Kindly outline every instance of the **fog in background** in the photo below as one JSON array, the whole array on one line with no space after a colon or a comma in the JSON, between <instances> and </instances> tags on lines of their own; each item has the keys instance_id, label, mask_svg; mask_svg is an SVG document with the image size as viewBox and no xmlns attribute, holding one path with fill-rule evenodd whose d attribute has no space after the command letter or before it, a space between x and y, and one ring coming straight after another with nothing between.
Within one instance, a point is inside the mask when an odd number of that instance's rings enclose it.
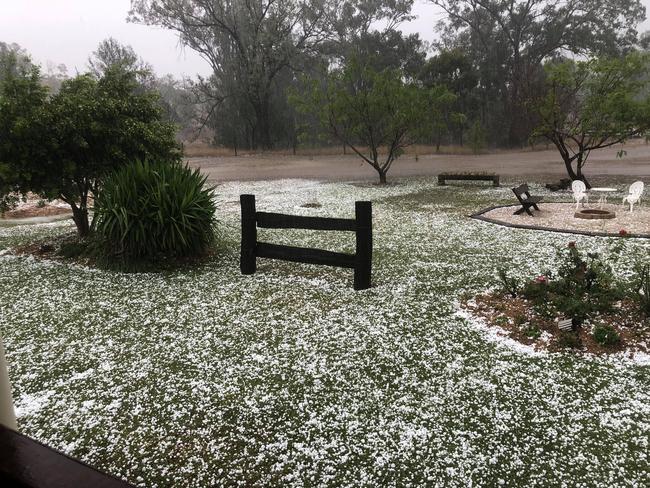
<instances>
[{"instance_id":1,"label":"fog in background","mask_svg":"<svg viewBox=\"0 0 650 488\"><path fill-rule=\"evenodd\" d=\"M126 19L130 8L130 0L0 0L0 41L20 44L47 73L48 65L66 64L70 75L87 70L87 59L102 40L112 36L121 43L131 45L139 56L152 65L159 76L170 73L178 77L210 74L210 67L190 48L182 48L175 33L158 28L127 23ZM429 42L435 39L434 26L443 16L437 7L421 0L416 2L413 13L417 18L409 24L402 24L401 29L408 33L418 32L421 38ZM639 29L640 33L650 28L650 22L646 21ZM642 1L650 13L650 0Z\"/></svg>"}]
</instances>

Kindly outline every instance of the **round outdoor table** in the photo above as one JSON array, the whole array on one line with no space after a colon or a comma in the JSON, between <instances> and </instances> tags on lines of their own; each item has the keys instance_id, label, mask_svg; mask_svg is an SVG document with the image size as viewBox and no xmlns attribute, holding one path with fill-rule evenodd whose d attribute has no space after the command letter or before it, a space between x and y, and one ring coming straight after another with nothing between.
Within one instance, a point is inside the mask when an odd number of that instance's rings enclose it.
<instances>
[{"instance_id":1,"label":"round outdoor table","mask_svg":"<svg viewBox=\"0 0 650 488\"><path fill-rule=\"evenodd\" d=\"M591 191L600 193L599 200L598 202L600 207L607 203L607 194L619 191L615 188L607 187L593 187L589 190Z\"/></svg>"}]
</instances>

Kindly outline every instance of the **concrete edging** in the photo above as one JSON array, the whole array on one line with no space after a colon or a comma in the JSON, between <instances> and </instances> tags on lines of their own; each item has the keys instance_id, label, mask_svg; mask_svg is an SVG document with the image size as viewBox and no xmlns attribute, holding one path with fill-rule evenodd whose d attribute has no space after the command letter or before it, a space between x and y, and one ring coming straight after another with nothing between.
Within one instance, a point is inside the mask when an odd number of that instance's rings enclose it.
<instances>
[{"instance_id":1,"label":"concrete edging","mask_svg":"<svg viewBox=\"0 0 650 488\"><path fill-rule=\"evenodd\" d=\"M594 231L592 232L588 231L565 229L560 229L542 226L538 226L521 224L513 224L490 218L483 215L495 209L510 207L517 207L517 205L511 204L509 205L500 205L492 206L470 215L468 216L473 219L486 222L505 227L532 230L569 234L602 237L623 237L616 233L611 233ZM650 238L650 234L638 234L628 233L624 238L642 238L646 239ZM571 202L552 202L555 203L573 203Z\"/></svg>"}]
</instances>

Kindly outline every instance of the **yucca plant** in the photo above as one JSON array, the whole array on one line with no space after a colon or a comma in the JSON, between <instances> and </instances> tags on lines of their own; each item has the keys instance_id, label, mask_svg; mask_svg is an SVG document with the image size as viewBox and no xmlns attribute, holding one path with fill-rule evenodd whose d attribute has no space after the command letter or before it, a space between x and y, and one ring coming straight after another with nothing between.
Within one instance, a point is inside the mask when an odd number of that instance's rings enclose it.
<instances>
[{"instance_id":1,"label":"yucca plant","mask_svg":"<svg viewBox=\"0 0 650 488\"><path fill-rule=\"evenodd\" d=\"M206 186L206 176L179 163L160 163L144 161L137 161L118 170L107 178L95 201L95 230L103 253L110 257L133 260L161 257L183 257L200 255L205 252L215 239L215 217L214 188Z\"/></svg>"}]
</instances>

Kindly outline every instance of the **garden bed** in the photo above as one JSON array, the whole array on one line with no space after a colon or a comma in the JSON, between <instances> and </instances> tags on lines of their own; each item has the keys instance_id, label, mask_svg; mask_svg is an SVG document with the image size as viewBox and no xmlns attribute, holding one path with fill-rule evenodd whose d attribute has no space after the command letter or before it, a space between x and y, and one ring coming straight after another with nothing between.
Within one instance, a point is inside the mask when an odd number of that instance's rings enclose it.
<instances>
[{"instance_id":1,"label":"garden bed","mask_svg":"<svg viewBox=\"0 0 650 488\"><path fill-rule=\"evenodd\" d=\"M19 201L15 208L7 211L0 218L10 220L17 219L25 219L37 217L46 217L63 215L67 214L71 214L70 206L59 200L47 202L30 194L26 201Z\"/></svg>"},{"instance_id":2,"label":"garden bed","mask_svg":"<svg viewBox=\"0 0 650 488\"><path fill-rule=\"evenodd\" d=\"M616 305L616 311L611 314L599 317L597 321L590 321L581 325L572 333L577 340L568 339L558 327L558 321L536 314L534 304L524 298L514 298L498 293L487 293L479 295L472 300L466 301L461 305L473 316L482 320L485 325L526 346L531 346L535 351L564 352L571 351L601 355L615 355L627 357L634 361L637 356L642 363L647 362L646 356L650 351L650 324L646 319L639 320L633 318L637 311L635 304L629 300L623 301ZM594 340L594 328L596 323L609 326L620 336L620 342L610 345L604 345Z\"/></svg>"},{"instance_id":3,"label":"garden bed","mask_svg":"<svg viewBox=\"0 0 650 488\"><path fill-rule=\"evenodd\" d=\"M498 284L495 290L480 294L464 302L463 307L481 320L489 327L497 328L512 339L536 349L555 352L570 350L595 354L610 354L624 352L626 356L633 358L638 353L645 358L650 344L650 265L643 261L637 264L633 274L622 279L614 274L609 263L596 253L580 251L575 241L570 241L564 250L559 251L554 264L550 263L546 271L533 279L519 276L502 268L498 269ZM616 250L619 258L626 248L620 245Z\"/></svg>"}]
</instances>

